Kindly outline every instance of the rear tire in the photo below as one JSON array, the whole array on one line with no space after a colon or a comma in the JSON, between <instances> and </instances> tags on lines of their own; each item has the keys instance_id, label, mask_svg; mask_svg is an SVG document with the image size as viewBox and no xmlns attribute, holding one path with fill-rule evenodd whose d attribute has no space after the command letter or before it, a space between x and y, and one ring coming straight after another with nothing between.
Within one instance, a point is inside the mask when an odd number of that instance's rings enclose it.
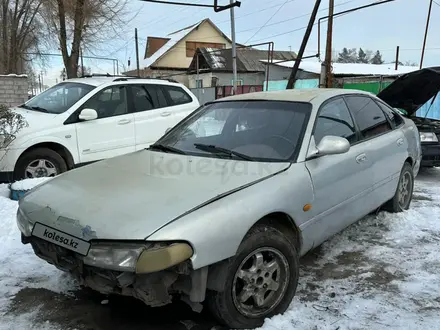
<instances>
[{"instance_id":1,"label":"rear tire","mask_svg":"<svg viewBox=\"0 0 440 330\"><path fill-rule=\"evenodd\" d=\"M207 301L209 308L218 321L229 328L240 329L249 329L261 326L266 318L285 312L289 306L295 294L299 276L299 258L295 246L282 232L275 228L267 225L256 225L247 235L241 244L236 255L228 261L226 275L222 280L223 292L208 291Z\"/></svg>"},{"instance_id":2,"label":"rear tire","mask_svg":"<svg viewBox=\"0 0 440 330\"><path fill-rule=\"evenodd\" d=\"M411 165L406 162L403 167L399 178L399 182L394 197L385 204L383 208L387 211L394 213L402 212L409 209L412 199L413 192L414 186L414 178L413 169Z\"/></svg>"},{"instance_id":3,"label":"rear tire","mask_svg":"<svg viewBox=\"0 0 440 330\"><path fill-rule=\"evenodd\" d=\"M20 180L29 178L46 177L52 177L67 171L68 170L66 162L57 152L47 148L38 148L24 153L19 159L15 167L14 174L14 180Z\"/></svg>"}]
</instances>

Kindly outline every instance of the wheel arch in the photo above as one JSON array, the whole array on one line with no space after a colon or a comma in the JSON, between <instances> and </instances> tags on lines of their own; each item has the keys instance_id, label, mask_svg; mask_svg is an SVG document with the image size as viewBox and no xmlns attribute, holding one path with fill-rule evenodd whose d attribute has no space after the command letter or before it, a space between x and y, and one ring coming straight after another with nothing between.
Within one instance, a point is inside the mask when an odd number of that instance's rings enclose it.
<instances>
[{"instance_id":1,"label":"wheel arch","mask_svg":"<svg viewBox=\"0 0 440 330\"><path fill-rule=\"evenodd\" d=\"M15 171L20 159L27 153L33 150L41 148L45 148L50 149L58 153L65 161L67 165L68 169L68 170L73 169L74 165L75 165L73 156L69 150L66 147L59 143L53 142L40 142L29 147L22 152L16 162L14 169Z\"/></svg>"},{"instance_id":2,"label":"wheel arch","mask_svg":"<svg viewBox=\"0 0 440 330\"><path fill-rule=\"evenodd\" d=\"M301 232L298 225L295 222L293 218L284 212L273 212L262 217L250 228L248 232L252 230L256 226L264 224L274 227L278 229L284 233L287 233L287 238L291 240L295 246L299 254L302 246L302 239Z\"/></svg>"},{"instance_id":3,"label":"wheel arch","mask_svg":"<svg viewBox=\"0 0 440 330\"><path fill-rule=\"evenodd\" d=\"M284 233L289 233L285 236L292 241L297 250L297 253L300 254L302 243L301 231L293 218L284 212L272 212L262 217L253 224L246 233L241 241L245 240L248 235L256 226L267 225L275 228ZM209 268L207 283L207 288L211 290L220 292L224 289L221 284L221 279L227 274L231 258L229 258L208 266Z\"/></svg>"}]
</instances>

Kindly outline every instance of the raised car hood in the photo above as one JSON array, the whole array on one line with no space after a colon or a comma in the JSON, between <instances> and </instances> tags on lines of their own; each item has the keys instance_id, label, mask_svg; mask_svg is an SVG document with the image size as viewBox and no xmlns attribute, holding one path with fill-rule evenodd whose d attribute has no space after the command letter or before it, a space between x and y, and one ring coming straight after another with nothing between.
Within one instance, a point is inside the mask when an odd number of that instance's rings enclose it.
<instances>
[{"instance_id":1,"label":"raised car hood","mask_svg":"<svg viewBox=\"0 0 440 330\"><path fill-rule=\"evenodd\" d=\"M432 67L430 68L426 68L402 75L377 95L381 99L393 107L404 109L410 116L414 113L440 91L440 67Z\"/></svg>"},{"instance_id":2,"label":"raised car hood","mask_svg":"<svg viewBox=\"0 0 440 330\"><path fill-rule=\"evenodd\" d=\"M21 199L20 208L32 223L39 222L86 240L95 239L133 240L144 239L165 225L187 212L223 195L269 177L288 168L290 163L270 163L244 162L215 158L195 157L150 151L146 150L103 161L65 173L40 185Z\"/></svg>"}]
</instances>

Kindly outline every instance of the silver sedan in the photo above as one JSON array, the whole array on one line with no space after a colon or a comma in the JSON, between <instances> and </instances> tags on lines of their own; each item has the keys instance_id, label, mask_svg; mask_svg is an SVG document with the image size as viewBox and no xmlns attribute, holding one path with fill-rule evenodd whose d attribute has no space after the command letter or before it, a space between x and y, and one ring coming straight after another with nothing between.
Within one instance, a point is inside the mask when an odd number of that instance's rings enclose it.
<instances>
[{"instance_id":1,"label":"silver sedan","mask_svg":"<svg viewBox=\"0 0 440 330\"><path fill-rule=\"evenodd\" d=\"M414 123L371 94L358 91L330 89L312 89L248 94L230 97L204 105L174 127L148 149L102 161L58 176L38 186L20 200L17 218L23 243L32 245L37 256L76 276L83 285L103 293L133 296L152 306L163 306L178 296L198 311L205 304L223 324L233 328L253 328L261 325L265 318L286 311L295 294L299 277L299 257L371 212L382 207L395 213L408 209L412 199L414 179L420 167L421 151L419 133Z\"/></svg>"}]
</instances>

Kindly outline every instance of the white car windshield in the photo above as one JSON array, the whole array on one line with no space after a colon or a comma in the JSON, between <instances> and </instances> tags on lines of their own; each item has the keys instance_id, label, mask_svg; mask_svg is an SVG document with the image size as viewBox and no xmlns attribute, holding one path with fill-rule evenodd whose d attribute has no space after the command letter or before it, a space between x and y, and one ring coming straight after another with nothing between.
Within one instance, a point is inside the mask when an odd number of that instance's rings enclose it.
<instances>
[{"instance_id":1,"label":"white car windshield","mask_svg":"<svg viewBox=\"0 0 440 330\"><path fill-rule=\"evenodd\" d=\"M20 107L32 110L55 114L61 114L67 110L91 91L96 87L94 86L81 83L64 82L56 85L49 89L34 97Z\"/></svg>"},{"instance_id":2,"label":"white car windshield","mask_svg":"<svg viewBox=\"0 0 440 330\"><path fill-rule=\"evenodd\" d=\"M151 149L160 149L165 152L174 152L209 157L226 157L234 159L238 158L251 161L295 161L304 133L312 107L310 103L272 101L228 101L209 104L201 108L171 130L154 145Z\"/></svg>"}]
</instances>

